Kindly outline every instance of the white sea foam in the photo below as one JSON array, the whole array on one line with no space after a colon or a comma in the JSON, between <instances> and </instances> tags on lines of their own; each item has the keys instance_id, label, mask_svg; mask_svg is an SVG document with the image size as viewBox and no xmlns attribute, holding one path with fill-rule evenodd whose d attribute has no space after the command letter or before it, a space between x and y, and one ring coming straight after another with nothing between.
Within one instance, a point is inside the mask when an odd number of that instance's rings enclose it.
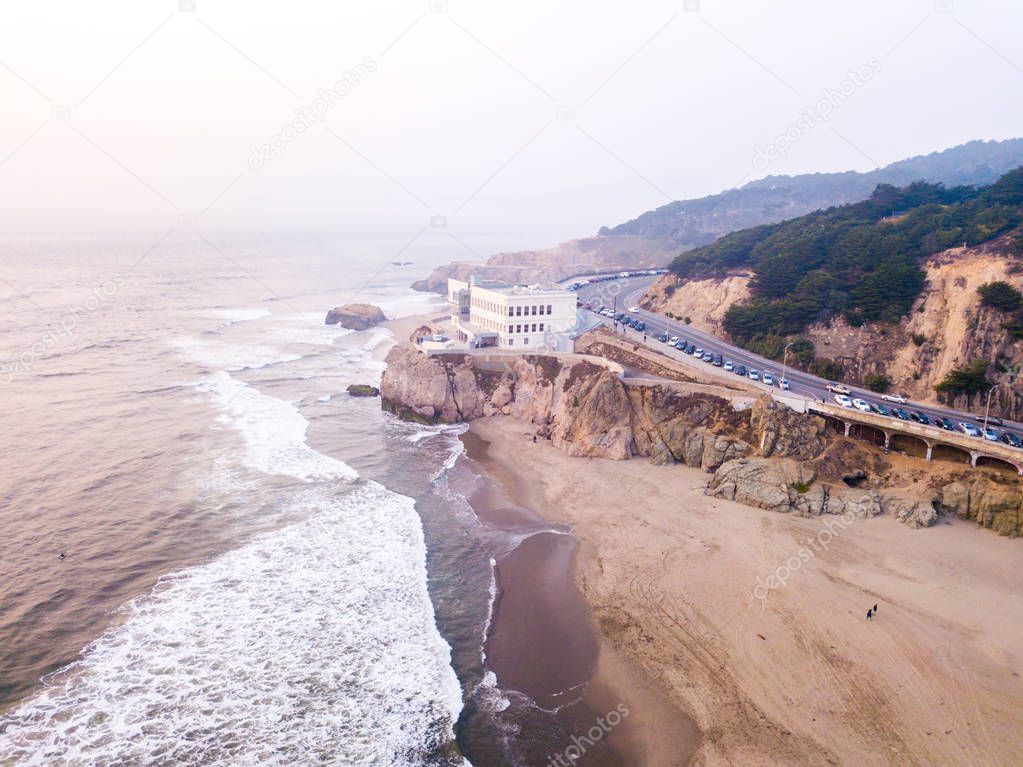
<instances>
[{"instance_id":1,"label":"white sea foam","mask_svg":"<svg viewBox=\"0 0 1023 767\"><path fill-rule=\"evenodd\" d=\"M245 447L242 462L247 468L268 474L283 475L306 481L331 478L354 479L358 474L343 462L314 450L307 445L305 439L308 422L293 404L261 393L254 388L231 377L227 372L218 371L197 386L211 396L222 412L221 422L238 430L244 439Z\"/></svg>"},{"instance_id":2,"label":"white sea foam","mask_svg":"<svg viewBox=\"0 0 1023 767\"><path fill-rule=\"evenodd\" d=\"M224 320L221 327L226 327L231 325L263 318L269 315L270 311L264 308L233 308L229 309L217 310L213 314L218 318Z\"/></svg>"},{"instance_id":3,"label":"white sea foam","mask_svg":"<svg viewBox=\"0 0 1023 767\"><path fill-rule=\"evenodd\" d=\"M426 589L425 546L412 500L367 482L340 496L327 487L311 487L293 501L318 510L310 519L263 536L208 563L161 579L151 594L127 605L127 618L88 647L80 661L50 680L47 686L0 720L0 763L26 765L169 764L292 765L298 764L389 765L428 763L427 754L449 739L461 705L460 689L450 665L449 649L437 632Z\"/></svg>"},{"instance_id":4,"label":"white sea foam","mask_svg":"<svg viewBox=\"0 0 1023 767\"><path fill-rule=\"evenodd\" d=\"M243 345L236 345L217 339L186 337L169 338L169 344L185 357L205 366L218 368L236 372L248 369L260 369L301 359L302 355L281 346L272 346L255 344Z\"/></svg>"}]
</instances>

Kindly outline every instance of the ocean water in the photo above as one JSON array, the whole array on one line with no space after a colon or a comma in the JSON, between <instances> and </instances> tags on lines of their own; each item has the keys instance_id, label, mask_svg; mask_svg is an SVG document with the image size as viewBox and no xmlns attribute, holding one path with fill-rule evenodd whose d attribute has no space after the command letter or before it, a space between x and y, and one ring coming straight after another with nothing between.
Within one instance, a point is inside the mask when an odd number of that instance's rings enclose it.
<instances>
[{"instance_id":1,"label":"ocean water","mask_svg":"<svg viewBox=\"0 0 1023 767\"><path fill-rule=\"evenodd\" d=\"M411 282L452 257L449 241L425 240L400 252L413 268L390 264L409 237L224 238L215 249L183 232L153 248L145 238L110 240L11 240L0 244L0 316L5 330L0 355L0 427L5 441L0 467L0 765L464 765L527 764L522 722L541 709L529 697L503 687L485 659L497 591L495 562L532 534L499 529L477 518L468 499L481 480L466 462L459 428L405 424L380 411L379 400L348 397L346 385L378 382L393 337L386 328L357 332L322 325L327 308L354 300L380 305L390 317L444 312L436 299L407 289Z\"/></svg>"}]
</instances>

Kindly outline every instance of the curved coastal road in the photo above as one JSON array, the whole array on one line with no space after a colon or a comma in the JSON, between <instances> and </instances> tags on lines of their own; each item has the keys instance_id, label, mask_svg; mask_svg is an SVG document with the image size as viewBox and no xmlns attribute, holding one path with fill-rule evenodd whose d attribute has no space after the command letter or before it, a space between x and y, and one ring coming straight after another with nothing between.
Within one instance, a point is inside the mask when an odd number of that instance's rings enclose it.
<instances>
[{"instance_id":1,"label":"curved coastal road","mask_svg":"<svg viewBox=\"0 0 1023 767\"><path fill-rule=\"evenodd\" d=\"M691 326L645 310L641 309L628 314L646 322L647 345L657 349L662 353L694 365L710 365L656 340L662 333L682 338L714 354L721 354L724 359L760 372L770 371L777 382L782 370L781 362L766 359ZM910 402L904 405L883 402L878 394L865 389L846 384L851 391L850 398L861 398L872 404L882 403L892 407L900 407L908 412L917 411L927 414L931 419L947 417L957 426L960 420L975 424L979 428L984 412L980 410L981 420L972 413L955 410L936 405ZM788 366L784 372L794 394L834 403L833 396L826 388L827 380ZM628 312L629 307L638 306L640 299L655 278L650 276L617 279L621 288L616 301L616 312ZM611 306L608 288L610 282L586 284L576 292L581 301ZM1005 420L1005 428L989 424L999 434L1006 429L1023 436L1023 426ZM626 327L625 335L640 340L644 334ZM611 320L589 311L590 316L600 320L600 324L611 324Z\"/></svg>"}]
</instances>

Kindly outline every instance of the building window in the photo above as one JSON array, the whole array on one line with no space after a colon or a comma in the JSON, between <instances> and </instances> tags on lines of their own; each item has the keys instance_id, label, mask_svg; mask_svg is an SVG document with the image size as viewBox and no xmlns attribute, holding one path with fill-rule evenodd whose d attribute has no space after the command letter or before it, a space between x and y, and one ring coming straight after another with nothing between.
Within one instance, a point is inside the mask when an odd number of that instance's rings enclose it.
<instances>
[{"instance_id":1,"label":"building window","mask_svg":"<svg viewBox=\"0 0 1023 767\"><path fill-rule=\"evenodd\" d=\"M514 344L514 339L509 338L508 341L508 346L513 346Z\"/></svg>"},{"instance_id":2,"label":"building window","mask_svg":"<svg viewBox=\"0 0 1023 767\"><path fill-rule=\"evenodd\" d=\"M546 308L542 305L538 308L540 309L539 313L540 315L544 315L544 308Z\"/></svg>"},{"instance_id":3,"label":"building window","mask_svg":"<svg viewBox=\"0 0 1023 767\"><path fill-rule=\"evenodd\" d=\"M548 315L552 313L552 305L547 305L547 313Z\"/></svg>"},{"instance_id":4,"label":"building window","mask_svg":"<svg viewBox=\"0 0 1023 767\"><path fill-rule=\"evenodd\" d=\"M516 316L521 316L522 312L521 311L522 306L516 306L515 308L515 312Z\"/></svg>"},{"instance_id":5,"label":"building window","mask_svg":"<svg viewBox=\"0 0 1023 767\"><path fill-rule=\"evenodd\" d=\"M529 338L527 337L523 339L524 346L529 344Z\"/></svg>"},{"instance_id":6,"label":"building window","mask_svg":"<svg viewBox=\"0 0 1023 767\"><path fill-rule=\"evenodd\" d=\"M533 305L531 310L531 314L534 315L538 314L537 313L537 306L535 305Z\"/></svg>"},{"instance_id":7,"label":"building window","mask_svg":"<svg viewBox=\"0 0 1023 767\"><path fill-rule=\"evenodd\" d=\"M514 312L513 307L509 306L508 309L508 316L513 316L514 314Z\"/></svg>"},{"instance_id":8,"label":"building window","mask_svg":"<svg viewBox=\"0 0 1023 767\"><path fill-rule=\"evenodd\" d=\"M513 327L515 326L509 325L508 326L508 331L507 331L509 334L514 332Z\"/></svg>"},{"instance_id":9,"label":"building window","mask_svg":"<svg viewBox=\"0 0 1023 767\"><path fill-rule=\"evenodd\" d=\"M545 324L541 323L539 325L539 331L542 332L544 331L544 325Z\"/></svg>"},{"instance_id":10,"label":"building window","mask_svg":"<svg viewBox=\"0 0 1023 767\"><path fill-rule=\"evenodd\" d=\"M532 332L537 332L537 327L536 323L533 323L532 326Z\"/></svg>"}]
</instances>

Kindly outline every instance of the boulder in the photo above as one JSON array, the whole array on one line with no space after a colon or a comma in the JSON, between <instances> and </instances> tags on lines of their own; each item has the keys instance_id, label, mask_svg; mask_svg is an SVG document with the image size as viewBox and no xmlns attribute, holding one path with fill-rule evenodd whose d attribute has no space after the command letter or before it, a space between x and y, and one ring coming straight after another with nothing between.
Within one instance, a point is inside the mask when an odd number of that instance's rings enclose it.
<instances>
[{"instance_id":1,"label":"boulder","mask_svg":"<svg viewBox=\"0 0 1023 767\"><path fill-rule=\"evenodd\" d=\"M897 520L914 528L929 527L937 521L938 515L932 502L923 501L892 496L884 496L883 503L885 511L892 514Z\"/></svg>"},{"instance_id":2,"label":"boulder","mask_svg":"<svg viewBox=\"0 0 1023 767\"><path fill-rule=\"evenodd\" d=\"M378 306L367 304L348 304L328 310L325 319L325 325L332 325L339 324L343 327L354 330L364 330L385 321L386 317Z\"/></svg>"},{"instance_id":3,"label":"boulder","mask_svg":"<svg viewBox=\"0 0 1023 767\"><path fill-rule=\"evenodd\" d=\"M352 384L348 386L346 390L349 395L355 397L374 397L379 396L380 392L379 388L364 384Z\"/></svg>"},{"instance_id":4,"label":"boulder","mask_svg":"<svg viewBox=\"0 0 1023 767\"><path fill-rule=\"evenodd\" d=\"M790 512L797 508L797 498L810 492L815 476L812 469L800 462L790 459L738 458L722 464L718 469L708 487L708 494L748 505L779 512ZM802 507L810 508L805 500Z\"/></svg>"}]
</instances>

